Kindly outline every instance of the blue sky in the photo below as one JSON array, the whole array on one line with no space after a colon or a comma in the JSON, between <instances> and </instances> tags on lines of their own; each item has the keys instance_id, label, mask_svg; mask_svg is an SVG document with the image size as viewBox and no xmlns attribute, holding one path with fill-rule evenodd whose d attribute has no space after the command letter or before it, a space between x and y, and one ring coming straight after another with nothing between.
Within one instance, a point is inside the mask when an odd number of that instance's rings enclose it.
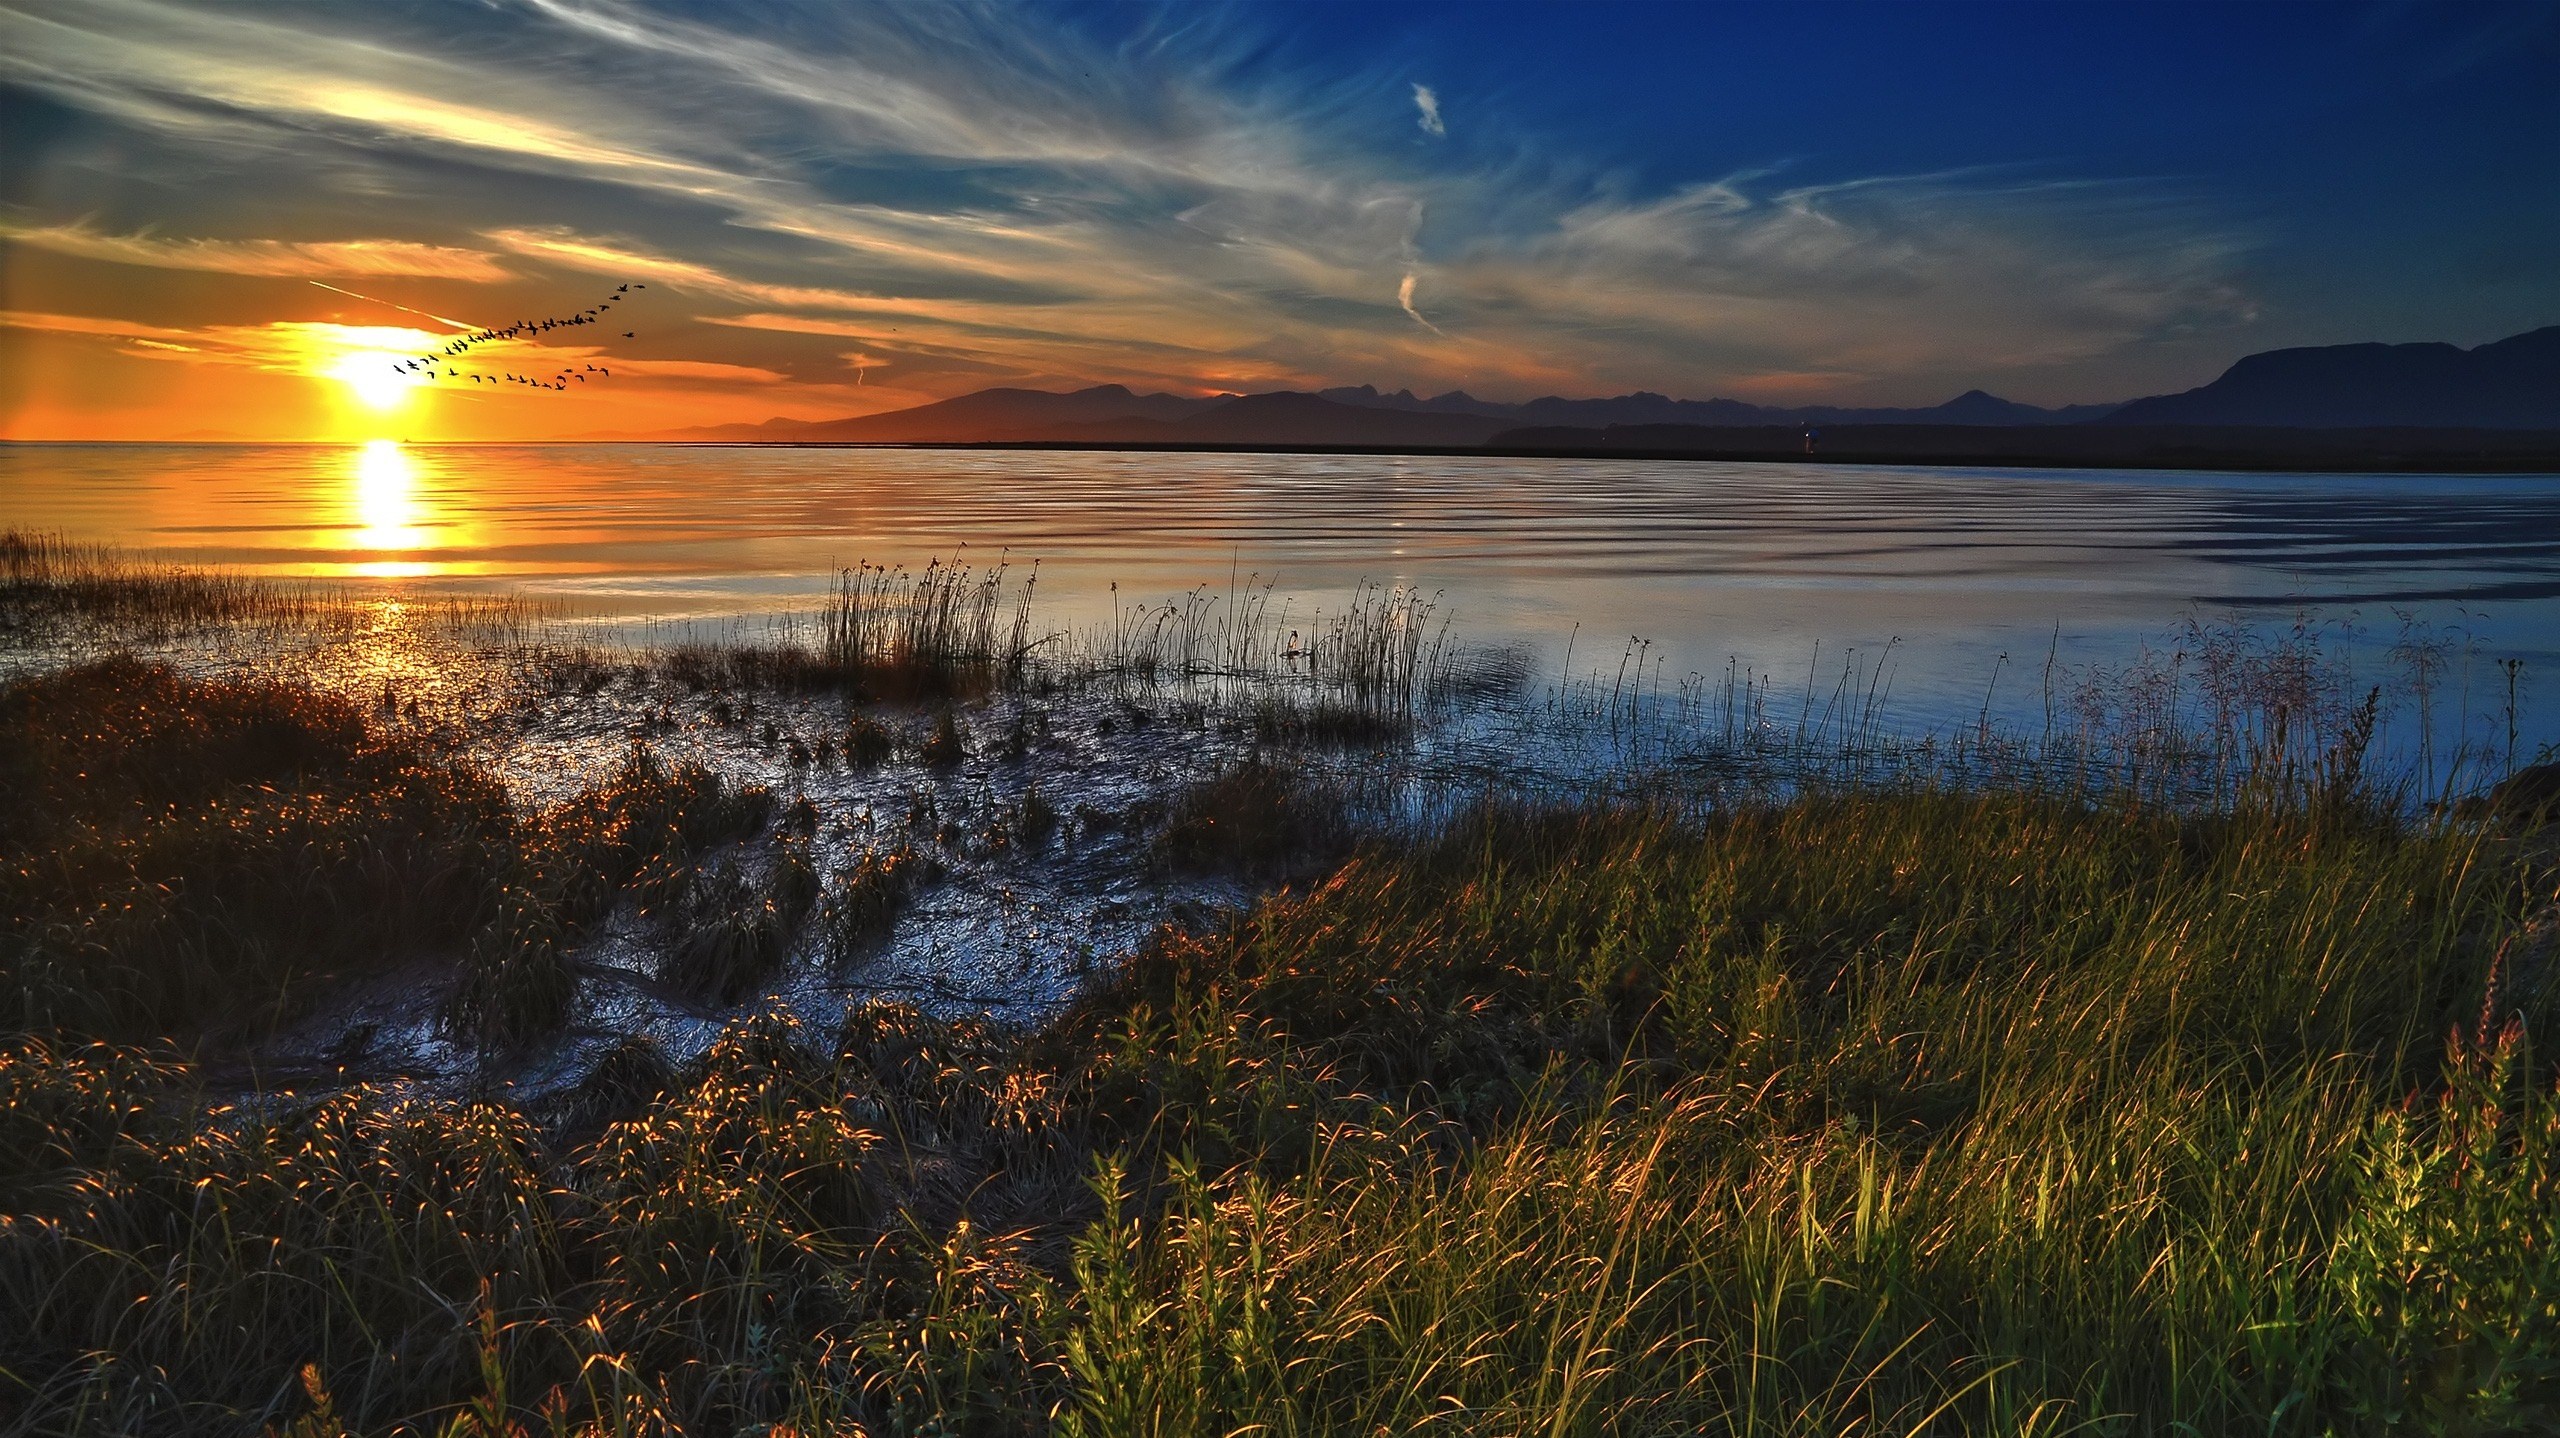
<instances>
[{"instance_id":1,"label":"blue sky","mask_svg":"<svg viewBox=\"0 0 2560 1438\"><path fill-rule=\"evenodd\" d=\"M184 427L214 410L321 428L352 355L439 327L394 306L478 324L578 307L600 284L650 282L647 335L575 357L618 356L628 385L574 413L492 402L437 410L443 432L494 436L614 427L639 412L686 420L859 413L1000 383L1216 390L1368 383L1507 398L1649 389L1685 396L1929 404L1972 386L2046 404L2123 398L2201 384L2242 353L2291 344L2436 338L2471 344L2560 320L2560 6L2011 6L623 5L590 0L282 7L0 2L0 433Z\"/></svg>"}]
</instances>

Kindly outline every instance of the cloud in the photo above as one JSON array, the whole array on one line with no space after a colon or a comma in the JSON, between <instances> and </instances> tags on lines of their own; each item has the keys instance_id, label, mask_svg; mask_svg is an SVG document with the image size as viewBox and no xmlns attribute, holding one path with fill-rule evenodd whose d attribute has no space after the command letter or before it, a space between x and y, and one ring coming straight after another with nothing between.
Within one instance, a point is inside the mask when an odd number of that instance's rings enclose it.
<instances>
[{"instance_id":1,"label":"cloud","mask_svg":"<svg viewBox=\"0 0 2560 1438\"><path fill-rule=\"evenodd\" d=\"M381 356L385 363L431 351L451 337L402 326L354 326L320 321L281 321L252 325L211 325L189 329L97 317L0 310L0 327L124 342L117 347L144 357L239 367L308 378L334 375L350 356ZM613 356L598 346L495 340L481 347L464 366L492 371L546 372L571 363L607 359L618 375L725 384L772 385L789 377L766 367L706 361Z\"/></svg>"},{"instance_id":2,"label":"cloud","mask_svg":"<svg viewBox=\"0 0 2560 1438\"><path fill-rule=\"evenodd\" d=\"M788 376L769 368L702 361L633 359L625 357L613 359L611 367L621 374L723 383L774 384L787 380ZM563 358L595 358L599 352L589 350L573 356L563 350Z\"/></svg>"},{"instance_id":3,"label":"cloud","mask_svg":"<svg viewBox=\"0 0 2560 1438\"><path fill-rule=\"evenodd\" d=\"M1436 334L1444 333L1416 310L1413 300L1418 278L1414 273L1409 272L1403 275L1397 290L1398 303L1404 312L1425 328Z\"/></svg>"},{"instance_id":4,"label":"cloud","mask_svg":"<svg viewBox=\"0 0 2560 1438\"><path fill-rule=\"evenodd\" d=\"M2079 359L2182 326L2240 323L2252 309L2231 279L2244 246L2175 198L2145 187L1958 172L1763 191L1746 177L1692 185L1650 201L1595 200L1560 215L1549 232L1522 246L1480 246L1468 261L1440 267L1445 287L1474 286L1538 308L1572 313L1662 357L1679 350L1750 373L1828 369L1873 377L1963 366L2015 367Z\"/></svg>"},{"instance_id":5,"label":"cloud","mask_svg":"<svg viewBox=\"0 0 2560 1438\"><path fill-rule=\"evenodd\" d=\"M258 370L307 378L328 375L350 355L380 355L386 362L425 351L448 337L400 326L350 326L327 322L283 321L251 325L221 324L181 328L103 317L0 310L0 327L110 341L120 352L139 357Z\"/></svg>"},{"instance_id":6,"label":"cloud","mask_svg":"<svg viewBox=\"0 0 2560 1438\"><path fill-rule=\"evenodd\" d=\"M138 323L106 317L12 310L0 310L0 327L38 332L125 339L165 341L183 341L194 337L194 332L182 329Z\"/></svg>"},{"instance_id":7,"label":"cloud","mask_svg":"<svg viewBox=\"0 0 2560 1438\"><path fill-rule=\"evenodd\" d=\"M94 258L245 275L404 276L527 284L571 274L647 280L650 301L679 297L711 359L766 373L839 373L846 342L895 359L900 385L1104 378L1180 389L1383 382L1515 394L1616 387L1708 394L1832 374L1844 390L1925 393L1947 375L2099 356L2161 336L2246 321L2240 242L2216 216L2157 185L2096 185L1996 172L1881 176L1810 186L1755 172L1638 189L1615 168L1526 138L1500 156L1425 167L1378 125L1379 104L1409 85L1420 129L1447 134L1437 93L1393 75L1316 76L1272 68L1248 12L1164 10L1089 34L1061 10L970 4L816 8L765 21L570 0L521 0L459 26L413 20L394 6L272 13L118 0L11 13L0 0L0 77L84 111L162 175L202 172L180 224L204 234L255 232L266 209L376 240L181 240L60 218L130 202L103 182L6 238ZM73 311L70 298L12 292L29 309ZM1422 273L1433 278L1431 318L1415 302Z\"/></svg>"},{"instance_id":8,"label":"cloud","mask_svg":"<svg viewBox=\"0 0 2560 1438\"><path fill-rule=\"evenodd\" d=\"M492 283L515 278L495 257L484 252L400 240L290 241L270 239L176 239L148 233L104 234L80 224L29 226L0 221L0 240L81 258L136 266L260 277L421 277Z\"/></svg>"},{"instance_id":9,"label":"cloud","mask_svg":"<svg viewBox=\"0 0 2560 1438\"><path fill-rule=\"evenodd\" d=\"M1413 100L1419 113L1418 125L1421 130L1435 137L1445 137L1447 132L1441 113L1438 97L1432 89L1416 82L1412 87Z\"/></svg>"}]
</instances>

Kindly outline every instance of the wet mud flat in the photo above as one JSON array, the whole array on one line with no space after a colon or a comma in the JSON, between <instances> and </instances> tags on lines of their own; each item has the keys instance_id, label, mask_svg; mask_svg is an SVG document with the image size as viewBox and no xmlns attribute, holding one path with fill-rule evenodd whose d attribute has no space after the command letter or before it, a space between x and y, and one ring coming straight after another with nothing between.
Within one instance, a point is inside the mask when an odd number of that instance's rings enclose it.
<instances>
[{"instance_id":1,"label":"wet mud flat","mask_svg":"<svg viewBox=\"0 0 2560 1438\"><path fill-rule=\"evenodd\" d=\"M272 1078L400 1077L442 1089L481 1086L534 1099L583 1078L612 1051L643 1041L677 1065L695 1057L741 1015L777 1009L830 1024L851 1004L886 998L938 1015L1031 1024L1067 1003L1087 980L1165 925L1200 925L1337 852L1335 837L1276 854L1183 858L1172 822L1186 799L1247 765L1278 772L1246 727L1179 704L1156 705L1096 695L996 696L957 705L865 704L834 696L697 692L634 666L601 686L525 691L471 746L527 807L568 803L639 749L669 768L699 766L771 812L756 827L689 860L691 892L658 904L627 893L564 955L579 984L568 1018L555 1035L514 1052L500 1065L441 1020L437 989L400 974L353 985L324 1011L278 1035L267 1057ZM687 984L667 972L691 925L729 909L765 906L783 863L807 862L820 889L748 979ZM866 880L878 893L867 916L842 914ZM857 744L883 745L887 751L847 756Z\"/></svg>"},{"instance_id":2,"label":"wet mud flat","mask_svg":"<svg viewBox=\"0 0 2560 1438\"><path fill-rule=\"evenodd\" d=\"M931 1015L1033 1026L1161 930L1204 926L1348 853L1356 835L1410 816L1426 754L1415 675L1358 695L1296 654L1202 656L1168 611L1103 661L1030 657L1025 608L1003 636L997 583L952 571L846 591L869 615L834 615L836 640L870 647L827 663L812 626L767 643L615 647L506 603L445 604L348 593L290 593L183 572L118 572L77 554L0 595L0 683L15 690L17 727L52 744L16 777L39 807L81 809L96 763L120 764L123 786L49 840L31 829L18 843L105 885L93 901L25 916L67 973L90 951L134 941L102 911L158 912L149 962L217 974L236 960L256 1003L219 989L191 1003L192 978L136 977L130 1023L72 1024L135 1039L175 1024L210 1083L243 1094L393 1082L427 1094L549 1099L611 1065L685 1065L741 1017L775 1011L829 1026L852 1005L887 999ZM414 905L414 920L305 933L304 912ZM917 613L970 606L938 634L916 632ZM371 820L312 817L379 803ZM433 860L376 852L425 844Z\"/></svg>"}]
</instances>

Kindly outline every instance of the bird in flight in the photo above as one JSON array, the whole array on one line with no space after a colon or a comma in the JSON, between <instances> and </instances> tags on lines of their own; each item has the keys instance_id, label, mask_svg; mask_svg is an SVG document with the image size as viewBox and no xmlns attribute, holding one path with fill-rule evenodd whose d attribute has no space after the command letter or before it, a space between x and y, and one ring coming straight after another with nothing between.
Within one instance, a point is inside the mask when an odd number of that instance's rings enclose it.
<instances>
[{"instance_id":1,"label":"bird in flight","mask_svg":"<svg viewBox=\"0 0 2560 1438\"><path fill-rule=\"evenodd\" d=\"M455 337L432 352L394 363L395 370L429 380L465 378L466 372L455 367L455 362L478 347L500 341L520 339L599 322L613 306L630 297L630 291L647 288L645 283L626 282L595 304L563 315L523 319L505 326L484 328ZM468 373L473 383L509 383L557 392L568 391L572 378L583 384L591 373L599 379L609 377L611 371L589 363L583 372L565 368L549 376L534 376L508 371L497 374ZM636 331L623 331L622 338L636 338Z\"/></svg>"}]
</instances>

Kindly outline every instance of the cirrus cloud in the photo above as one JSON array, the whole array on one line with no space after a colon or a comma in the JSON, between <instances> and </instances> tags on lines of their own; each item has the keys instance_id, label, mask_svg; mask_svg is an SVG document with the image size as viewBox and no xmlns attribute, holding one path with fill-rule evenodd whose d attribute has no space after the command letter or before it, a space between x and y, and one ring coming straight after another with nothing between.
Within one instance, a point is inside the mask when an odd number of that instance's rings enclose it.
<instances>
[{"instance_id":1,"label":"cirrus cloud","mask_svg":"<svg viewBox=\"0 0 2560 1438\"><path fill-rule=\"evenodd\" d=\"M0 222L0 239L38 249L90 260L145 267L261 277L307 278L418 277L492 284L516 278L495 256L481 251L394 239L303 241L264 239L173 238L149 232L105 234L79 222L37 226Z\"/></svg>"}]
</instances>

